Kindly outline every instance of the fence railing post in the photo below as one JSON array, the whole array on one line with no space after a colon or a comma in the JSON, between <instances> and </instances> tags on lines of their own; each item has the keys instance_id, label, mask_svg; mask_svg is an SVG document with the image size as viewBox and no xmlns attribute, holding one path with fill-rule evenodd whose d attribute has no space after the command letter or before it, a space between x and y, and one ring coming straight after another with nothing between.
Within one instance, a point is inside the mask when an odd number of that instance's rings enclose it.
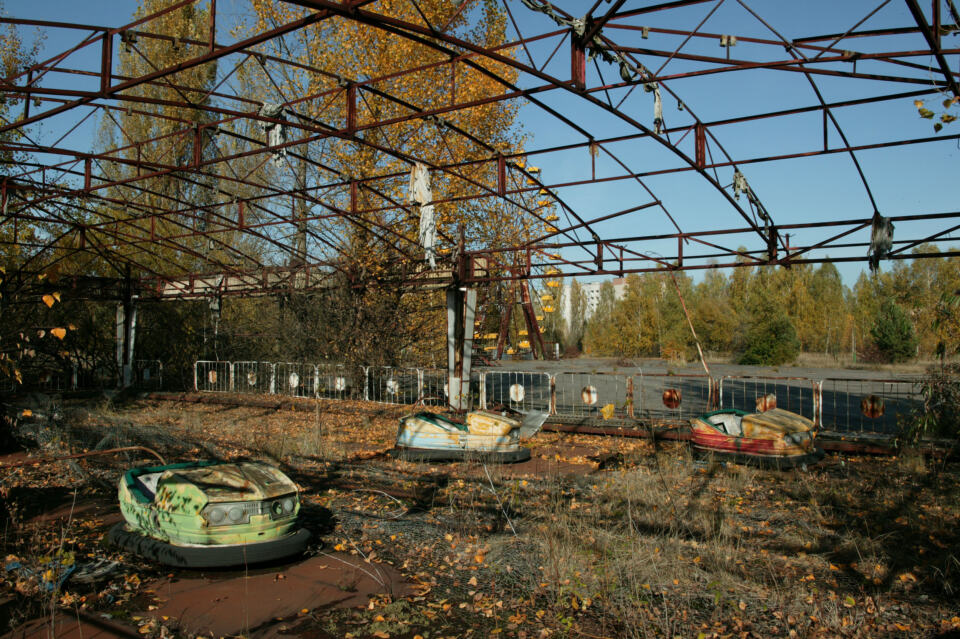
<instances>
[{"instance_id":1,"label":"fence railing post","mask_svg":"<svg viewBox=\"0 0 960 639\"><path fill-rule=\"evenodd\" d=\"M193 384L194 391L198 393L198 368L199 362L195 361L194 367Z\"/></svg>"},{"instance_id":2,"label":"fence railing post","mask_svg":"<svg viewBox=\"0 0 960 639\"><path fill-rule=\"evenodd\" d=\"M556 381L556 374L548 375L550 396L548 413L551 415L557 415L557 404Z\"/></svg>"},{"instance_id":3,"label":"fence railing post","mask_svg":"<svg viewBox=\"0 0 960 639\"><path fill-rule=\"evenodd\" d=\"M815 428L819 429L822 424L822 381L812 380L813 400L813 416L812 418Z\"/></svg>"},{"instance_id":4,"label":"fence railing post","mask_svg":"<svg viewBox=\"0 0 960 639\"><path fill-rule=\"evenodd\" d=\"M632 419L634 416L634 392L633 377L629 376L626 380L626 391L625 389L627 415Z\"/></svg>"},{"instance_id":5,"label":"fence railing post","mask_svg":"<svg viewBox=\"0 0 960 639\"><path fill-rule=\"evenodd\" d=\"M488 373L484 372L484 373L479 374L478 387L480 410L487 410L487 377Z\"/></svg>"},{"instance_id":6,"label":"fence railing post","mask_svg":"<svg viewBox=\"0 0 960 639\"><path fill-rule=\"evenodd\" d=\"M370 367L362 367L364 374L364 401L370 401Z\"/></svg>"},{"instance_id":7,"label":"fence railing post","mask_svg":"<svg viewBox=\"0 0 960 639\"><path fill-rule=\"evenodd\" d=\"M640 370L637 375L631 375L630 378L634 391L634 397L633 416L636 420L643 416L644 405L643 401L644 393L644 379L642 370ZM639 392L635 381L638 376L639 378Z\"/></svg>"}]
</instances>

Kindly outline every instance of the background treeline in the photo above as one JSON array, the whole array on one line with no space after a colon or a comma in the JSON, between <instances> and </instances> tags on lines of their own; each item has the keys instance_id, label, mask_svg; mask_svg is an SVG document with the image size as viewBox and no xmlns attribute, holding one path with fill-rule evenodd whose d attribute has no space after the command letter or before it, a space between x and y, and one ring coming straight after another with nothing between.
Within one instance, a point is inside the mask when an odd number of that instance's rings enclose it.
<instances>
[{"instance_id":1,"label":"background treeline","mask_svg":"<svg viewBox=\"0 0 960 639\"><path fill-rule=\"evenodd\" d=\"M602 285L598 309L584 321L586 303L581 286L574 281L557 308L571 307L571 321L564 321L559 312L549 319L547 330L551 339L558 341L569 356L581 352L590 356L696 358L696 348L677 290L681 292L703 349L714 354L731 355L734 361L746 364L780 364L794 361L801 352L827 354L844 361L855 355L859 361L898 362L956 354L960 348L960 328L957 299L960 294L960 257L893 262L888 270L872 274L862 273L852 288L844 284L834 264L796 265L790 268L740 267L728 272L708 271L696 285L686 273L630 275L621 298L616 300L612 282Z\"/></svg>"}]
</instances>

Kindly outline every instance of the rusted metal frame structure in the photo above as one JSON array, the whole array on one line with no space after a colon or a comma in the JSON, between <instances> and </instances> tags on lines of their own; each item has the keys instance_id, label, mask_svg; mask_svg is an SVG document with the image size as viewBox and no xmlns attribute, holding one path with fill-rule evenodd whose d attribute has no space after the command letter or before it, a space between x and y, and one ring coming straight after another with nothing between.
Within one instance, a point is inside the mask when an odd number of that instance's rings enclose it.
<instances>
[{"instance_id":1,"label":"rusted metal frame structure","mask_svg":"<svg viewBox=\"0 0 960 639\"><path fill-rule=\"evenodd\" d=\"M108 35L105 35L103 40L104 56L105 61L108 56L110 49L110 44L108 41ZM89 170L89 161L88 159L87 167L85 176L88 184L89 184L90 173ZM171 9L155 14L144 19L139 22L142 22L151 19L151 18L170 10ZM109 80L104 81L102 78L101 83L101 88L105 87L103 86L111 84ZM102 74L109 75L109 68L105 64ZM17 122L17 126L21 126L26 123L23 121ZM315 17L307 19L307 24L317 18ZM173 8L175 8L186 3L180 3ZM54 112L58 111L60 109L54 109ZM47 116L51 115L49 112L45 115ZM163 75L162 74L158 74L158 77ZM77 105L74 102L72 106ZM101 91L102 94L107 92ZM211 44L211 50L213 47L211 42ZM38 116L34 116L35 119ZM29 104L29 101L26 102ZM298 25L294 25L295 27ZM211 54L212 57L212 51ZM26 118L28 120L30 119Z\"/></svg>"},{"instance_id":2,"label":"rusted metal frame structure","mask_svg":"<svg viewBox=\"0 0 960 639\"><path fill-rule=\"evenodd\" d=\"M840 134L845 139L845 136L833 117L815 84L813 84L811 79L811 83L821 103L820 107L824 111L825 117L828 117L832 119L836 128ZM869 190L869 186L867 185L865 175L864 177L861 169L860 169L855 157L853 154L853 149L846 140L844 149L834 149L831 151L843 150L849 152L856 165L857 165L858 171L861 175L871 201L873 201L873 197ZM309 4L317 5L329 9L332 3L316 2L317 3L310 1ZM414 32L424 33L423 28L416 28L416 25L411 26L406 24L406 28L410 28ZM395 26L405 27L403 25L394 20L395 21L387 21L390 25ZM523 68L523 71L529 72L530 68ZM677 77L685 77L690 74L685 74L682 76ZM463 43L458 42L457 45L462 45ZM808 61L804 56L803 61ZM917 53L915 52L910 52L909 54ZM513 65L519 67L521 65ZM772 241L769 245L773 245ZM504 59L499 61L504 62Z\"/></svg>"},{"instance_id":3,"label":"rusted metal frame structure","mask_svg":"<svg viewBox=\"0 0 960 639\"><path fill-rule=\"evenodd\" d=\"M803 73L807 75L823 73L848 77L881 78L886 80L907 83L926 82L918 78L912 78L896 76L880 76L876 74L864 74L841 72L825 69L811 69L813 63L824 63L846 61L853 57L863 60L879 60L902 66L906 65L914 67L918 66L907 62L901 58L919 55L928 55L930 51L907 51L879 54L859 54L851 56L844 52L833 49L834 45L841 40L848 38L863 37L898 33L923 32L925 20L920 20L916 29L910 27L899 29L875 30L868 32L855 32L856 27L844 33L827 36L794 39L791 43L795 49L804 48L818 53L815 58L794 55L792 59L779 62L752 62L748 60L730 60L722 58L711 58L704 56L697 58L678 50L670 51L624 47L619 47L618 50L627 54L642 53L648 55L659 55L668 59L697 59L702 62L708 62L726 65L717 69L709 69L661 76L655 79L661 82L672 79L690 78L707 73L718 73L755 68L776 68L783 70ZM733 166L756 162L763 162L798 157L808 157L821 152L802 154L785 154L760 158L750 158L734 160L728 156L728 162L707 162L699 148L693 162L685 166L646 172L632 172L624 166L626 173L623 177L603 178L597 179L592 175L592 179L575 182L569 181L555 184L545 183L535 180L536 186L526 187L519 185L512 189L503 188L503 193L486 193L481 187L475 196L459 196L460 200L473 197L479 198L492 197L500 197L537 191L542 188L547 190L555 195L557 189L581 184L611 182L617 179L629 179L638 180L643 177L655 175L662 175L669 172L714 169L724 166ZM371 12L355 11L357 3L313 2L307 0L296 3L313 7L319 6L324 10L354 19L358 13L363 14L363 19L371 23L377 21L393 29L406 32L422 39L429 37L443 42L452 47L463 50L463 42L444 35L445 28L439 32L432 26L422 27L418 25L400 24L395 20L389 19L382 19ZM603 15L601 27L609 33L616 29L635 29L634 25L618 24L618 20L656 11L660 11L702 3L698 0L689 2L672 2L637 10L616 12L612 10ZM496 95L493 99L500 99L529 98L540 92L549 91L559 88L569 90L569 83L565 80L544 73L541 69L546 67L549 60L540 68L536 68L531 64L529 68L524 65L523 72L528 74L533 68L544 82L543 86L524 89L518 87L502 97ZM702 123L698 121L693 127L682 127L664 130L667 136L676 131L686 133L693 130L697 138L704 140L698 144L701 148L706 147L706 138L716 141L710 127L735 121L747 121L769 117L777 117L772 113L768 113L729 119L725 122L709 123ZM27 87L20 87L24 95L35 97L42 94L44 90L35 86L36 81L52 70L69 55L70 50L53 58L44 65L40 65L34 71L39 75L30 79ZM896 145L926 142L935 139L948 139L945 137L937 138L919 138L912 140L854 146L847 143L840 147L825 148L822 153L846 152L851 154L855 151ZM590 222L598 219L574 222L567 229L559 229L556 233L537 238L533 242L515 247L503 247L504 251L495 251L505 253L511 249L518 254L523 254L530 245L542 246L549 248L546 242L553 236L569 231L588 226ZM122 100L135 97L123 95L117 87L132 86L131 82L135 83L144 81L144 79L123 79L120 83L115 85L112 78L104 83L101 79L101 85L103 97ZM587 273L630 272L630 269L612 271L603 267L604 260L601 258L596 260L593 266L587 261L567 260L563 262L576 267L575 271ZM248 225L237 224L236 228L225 228L215 231L202 231L185 229L183 234L177 237L187 237L199 235L208 237L218 232L225 232L238 230L253 234L253 225ZM251 55L264 55L259 53L251 53L247 50L250 42L261 37L259 34L256 38L247 40L243 46L231 45L233 48L226 46L222 47L215 44L212 37L209 44L209 54L220 53L230 48L230 53L242 51ZM615 245L618 240L606 238L601 238L600 242L593 241L587 243L596 246L598 254L606 247L608 254L616 255L618 251L622 252L624 247ZM425 113L429 115L465 108L460 104L452 104L448 106L435 109L425 109L409 114L409 119L423 118ZM584 87L577 93L592 98L593 94L619 87L629 86L629 83L604 84L601 86ZM564 148L571 148L576 145L583 146L594 144L602 145L603 142L588 141L572 145L559 145L555 147L529 150L525 155L531 155L539 153L547 153ZM487 51L477 47L473 47L468 54L475 57L485 57L505 61L504 57L495 51ZM655 198L654 202L599 217L605 219L621 215L625 215L645 207L660 204ZM807 247L801 247L792 254L798 255L814 249L830 245L831 240L840 239L837 237L827 241L814 243ZM944 73L945 80L941 83L936 82L928 83L934 85L929 91L935 91L937 84L946 85L955 81L956 74L946 69ZM716 34L702 33L696 29L688 32L678 31L689 38L702 38L717 37ZM493 162L499 160L491 159L460 163L452 162L446 167L433 167L442 169L447 168L452 169L457 165L464 166L469 165L476 166L478 162ZM742 37L741 41L761 43L773 46L784 44L773 40L764 40L757 38ZM821 100L821 105L802 109L817 109L824 112L826 119L830 109L841 105L837 104L827 104ZM134 27L127 25L127 27L105 31L101 42L106 42L108 33L112 37ZM230 115L236 118L248 118L254 120L265 120L253 114L238 112ZM547 34L526 38L521 37L517 42L524 46L528 43L540 38L551 37ZM284 125L303 130L309 129L302 122L294 121L287 121ZM21 126L42 117L43 113L26 118L16 124ZM822 40L828 39L832 40L829 46L823 47L811 44L817 39ZM71 50L73 50L97 41L97 38L89 37ZM105 219L99 226L106 229L112 224L121 223L125 220L110 221ZM693 239L697 234L682 234L677 226L678 232L677 236L682 240ZM56 107L54 112L63 107L76 107L79 101L71 101ZM648 129L636 134L635 138L648 137L655 137ZM308 138L304 138L288 143L291 147L310 142ZM164 74L148 74L152 79L145 81L152 82L165 78ZM330 217L340 216L345 217L345 211L331 209ZM954 53L954 50L939 50L939 54L935 51L935 47L931 46L931 50L942 58L943 53ZM319 14L314 14L298 22L302 26L313 21L310 18ZM222 94L224 98L243 101L240 96ZM138 32L145 37L166 37L159 34L150 34L146 32ZM276 224L288 223L289 218L278 216ZM461 12L466 9L470 3L464 1L457 9ZM855 103L869 103L872 99L864 99L857 101L847 101L851 105ZM951 231L948 230L928 236L935 239ZM627 248L628 253L636 255L638 259L643 259L642 254ZM277 193L265 193L259 198L266 199L274 197ZM53 223L63 221L52 215L47 221ZM904 246L913 245L924 240L905 241ZM800 113L801 109L786 111L781 111L780 114ZM175 212L180 215L188 215L187 207ZM335 184L314 187L315 189L328 188L336 188ZM651 32L661 32L666 33L671 30L651 28ZM328 216L314 216L307 221L325 219ZM877 96L876 100L894 99L890 96ZM146 23L154 16L149 16L141 20L138 24ZM788 254L779 261L784 263L791 261ZM687 268L686 263L672 265L676 268ZM165 167L171 171L182 170L182 167ZM375 176L363 179L373 181L383 176ZM250 185L263 189L263 184L250 183ZM286 64L290 62L275 58L277 63ZM196 170L197 175L212 175L202 171ZM600 34L602 28L597 28L591 35ZM132 238L124 235L121 240L129 242ZM730 256L743 254L735 251L729 251ZM371 123L371 127L383 126L383 123ZM188 100L182 105L188 108L196 105L190 105ZM155 215L158 220L165 213L157 212ZM272 149L265 148L260 151L268 154ZM28 146L23 146L20 150L26 151L31 150ZM214 206L229 206L231 203L221 203ZM568 37L564 30L552 33L564 33L563 38ZM270 37L279 37L280 33L271 33ZM101 108L119 108L103 104ZM659 263L656 268L663 268L665 264ZM777 227L782 230L787 227L781 224ZM396 76L402 75L404 71L392 74ZM220 175L218 179L229 179L228 177ZM100 29L97 27L84 27L93 30ZM209 111L216 112L216 107L211 107ZM467 53L461 53L458 57L465 57ZM25 106L29 106L29 100L25 100ZM119 161L119 158L111 158L111 161ZM231 158L225 158L223 162L229 162ZM915 95L921 95L926 92L920 91ZM512 165L511 170L517 171L516 167ZM674 259L679 259L679 250ZM222 216L225 223L229 218ZM449 64L456 65L456 59ZM43 97L44 102L51 98ZM145 244L151 240L143 239ZM178 3L175 7L187 3ZM26 24L31 21L19 21ZM531 272L528 276L537 276ZM527 174L526 179L533 177ZM755 231L757 226L752 222ZM391 208L389 204L383 208ZM898 95L907 95L907 93L902 93ZM528 210L527 214L534 214ZM634 259L628 257L627 261ZM167 211L168 217L171 212ZM760 253L756 251L751 253Z\"/></svg>"},{"instance_id":4,"label":"rusted metal frame structure","mask_svg":"<svg viewBox=\"0 0 960 639\"><path fill-rule=\"evenodd\" d=\"M576 93L594 105L607 111L663 145L714 186L755 230L766 241L766 236L755 224L728 192L702 169L696 166L695 161L663 139L637 120L617 111L591 94L579 90L577 80L565 81L547 74L535 68L518 62L507 56L489 50L485 54L487 58L529 74L564 90ZM482 49L464 40L450 36L437 37L424 27L392 18L372 14L361 9L349 12L351 18L435 49L448 54L455 53L453 49L436 44L433 40L443 40L447 45L482 54ZM345 10L336 3L325 0L289 0L298 4L340 13L346 17ZM592 137L589 133L532 96L527 96L528 100L561 120L588 139ZM583 47L574 44L574 56L581 56ZM502 79L493 77L515 91L516 87ZM489 71L483 70L486 74L491 75Z\"/></svg>"},{"instance_id":5,"label":"rusted metal frame structure","mask_svg":"<svg viewBox=\"0 0 960 639\"><path fill-rule=\"evenodd\" d=\"M917 0L905 0L908 7L920 31L926 40L948 85L954 96L960 98L960 87L957 82L956 75L951 70L944 56L948 51L941 49L940 34L939 2L933 2L934 23L933 28L927 22Z\"/></svg>"},{"instance_id":6,"label":"rusted metal frame structure","mask_svg":"<svg viewBox=\"0 0 960 639\"><path fill-rule=\"evenodd\" d=\"M571 35L573 46L572 54L574 69L578 74L582 69L584 56L588 47L599 40L610 50L622 53L626 50L619 47L606 35L601 34L601 28L613 18L617 7L613 7L601 20L593 21L588 17L586 21L588 25L583 36L577 39ZM695 141L696 139L694 161L691 165L685 154L681 156L692 168L699 169L702 176L719 188L719 179L715 170L712 181L705 170L706 164L705 158L708 153L705 127L691 108L686 107L687 112L694 118ZM684 104L681 99L665 82L660 73L690 38L697 34L702 26L722 3L722 0L715 4L696 27L686 35L686 39L666 59L655 72L640 76L646 90L652 81L657 86L662 86L669 96L677 100L678 105ZM753 192L751 197L747 200L753 216L752 221L739 206L734 206L738 211L759 233L757 218L758 209L764 209L762 204ZM778 241L782 242L774 227L764 229L762 234L771 252L775 252ZM604 87L608 105L615 111L619 111L619 107L639 85L632 82L630 88L615 107L609 97L609 89ZM633 63L634 68L642 72L646 70L643 64L633 56L632 52L626 51L626 58ZM675 219L661 202L659 206L678 232L682 232ZM710 133L711 139L727 159L731 159L722 144ZM663 131L663 138L677 150L682 138L676 143L671 142L669 131ZM579 76L576 80L577 88L586 89L585 76L582 83ZM652 193L640 177L635 178L653 198ZM599 65L595 64L601 83L605 84ZM616 162L625 169L627 168L623 162L615 158ZM598 249L598 266L602 266L601 256ZM724 191L725 196L729 202L734 202ZM607 148L603 151L613 157ZM568 19L574 17L564 12Z\"/></svg>"},{"instance_id":7,"label":"rusted metal frame structure","mask_svg":"<svg viewBox=\"0 0 960 639\"><path fill-rule=\"evenodd\" d=\"M658 272L674 265L683 257L683 270L753 267L768 263L761 255L765 253L765 249L749 250L745 252L726 250L702 238L729 235L742 235L752 231L747 227L733 229L709 230L680 233L613 237L610 241L627 244L676 239L678 243L687 240L719 249L712 253L691 255L645 256L637 252L627 253L616 261L623 263L623 268L605 269L599 274L621 276L632 273ZM843 248L866 248L870 242L852 242L839 244L835 241L867 227L872 223L870 218L848 220L837 220L824 222L787 224L780 226L781 232L814 228L848 227L829 238L805 247L790 247L789 262L799 264L813 264L827 262L851 262L863 259L858 257L808 258L799 257L810 251L826 247ZM941 236L958 230L960 225L954 225L923 238L911 240L894 240L894 244L902 247L891 252L891 259L912 259L916 257L946 257L960 254L956 251L904 254L905 250L921 244L939 240ZM960 211L955 212L894 216L889 219L894 222L960 219ZM544 249L559 250L576 246L567 242L544 245ZM483 282L499 281L507 279L523 279L520 275L512 274L496 278L485 278ZM558 276L535 271L529 279L546 279ZM592 260L570 261L571 265L593 265ZM715 262L720 258L738 257L745 258L730 262ZM483 257L496 253L497 249L475 252ZM652 261L658 263L652 266L638 267L630 265ZM550 262L542 262L533 266L548 266ZM499 249L507 253L512 249Z\"/></svg>"},{"instance_id":8,"label":"rusted metal frame structure","mask_svg":"<svg viewBox=\"0 0 960 639\"><path fill-rule=\"evenodd\" d=\"M167 167L169 171L170 170L174 170L178 167ZM290 144L296 144L294 143L296 142L292 143ZM190 106L188 105L183 105L186 106ZM110 159L114 159L116 158L112 158ZM455 106L454 108L456 108ZM240 115L242 115L241 113ZM221 110L222 112L222 109ZM109 225L109 222L108 223Z\"/></svg>"},{"instance_id":9,"label":"rusted metal frame structure","mask_svg":"<svg viewBox=\"0 0 960 639\"><path fill-rule=\"evenodd\" d=\"M586 222L580 222L581 227L582 225L586 225Z\"/></svg>"},{"instance_id":10,"label":"rusted metal frame structure","mask_svg":"<svg viewBox=\"0 0 960 639\"><path fill-rule=\"evenodd\" d=\"M571 27L526 38L505 1L518 39L498 47L481 47L447 32L450 25L472 2L464 0L440 30L412 0L424 26L366 10L367 1L286 0L319 12L227 46L216 44L216 7L210 0L209 40L188 42L207 52L169 69L158 68L131 38L181 39L134 28L197 0L184 0L118 29L81 27L96 32L68 50L9 79L3 90L24 100L23 118L0 126L2 132L87 107L91 109L51 146L33 142L4 146L4 150L72 157L57 165L35 164L3 183L4 222L28 221L68 228L65 233L53 232L21 268L55 248L61 261L71 252L90 252L124 277L120 297L129 306L131 267L140 273L142 288L162 297L192 297L328 287L331 274L339 270L337 234L319 223L331 219L361 228L392 249L392 262L412 263L416 243L370 213L393 213L413 219L411 208L389 194L389 185L405 175L341 176L334 167L310 158L308 144L332 138L352 142L411 165L422 159L389 143L375 143L362 133L386 130L394 124L419 121L418 129L435 124L449 161L430 163L430 168L473 187L476 191L434 201L464 203L495 198L533 221L547 222L525 198L545 192L567 215L567 225L510 246L468 248L461 236L455 262L433 274L404 266L399 276L378 284L426 288L448 287L448 313L453 309L450 389L462 405L459 381L469 379L469 347L477 284L517 279L528 330L544 351L529 288L531 280L555 275L553 265L569 269L565 276L849 260L805 256L816 249L866 247L864 242L839 242L869 225L869 220L849 220L831 237L791 248L779 233L829 224L774 224L754 191L749 190L746 209L736 202L718 175L717 168L836 153L849 154L876 214L879 208L855 152L945 139L949 136L851 145L832 109L928 94L947 86L957 95L956 77L943 56L958 51L940 48L939 0L935 0L932 31L915 0L906 0L918 27L871 32L872 36L920 32L927 40L930 50L858 53L834 48L843 39L868 35L856 30L887 3L880 4L845 32L830 37L828 46L814 45L815 37L788 41L742 0L735 0L779 39L741 37L742 42L786 48L790 58L767 60L735 59L707 56L682 51L689 40L722 37L700 29L724 0L680 0L624 12L621 0L595 19L598 0L584 18L583 33ZM451 66L449 103L417 105L377 86L380 81L417 73L424 68L404 69L359 82L254 49L260 44L335 15L399 36L446 57L429 67ZM737 116L707 124L666 83L753 68L803 73L817 99L818 105ZM442 116L475 106L519 99L537 107L584 141L506 154ZM813 112L823 113L823 149L813 152L734 159L715 134L714 127ZM687 233L643 178L691 171L700 174L748 224L746 228ZM630 17L705 3L713 5L693 31L654 29L685 37L673 50L618 45L609 34L651 29L621 22ZM584 146L605 153L624 173L598 178L594 159L589 179L549 183L515 160ZM560 195L560 189L589 184L609 184L626 179L639 183L651 200L610 213L582 215ZM689 112L693 124L651 129L619 108L638 85L656 83ZM585 127L537 97L548 92L567 93L625 123L636 132L598 141ZM282 97L280 118L265 117L256 111L257 100L220 90L232 74L253 58ZM827 103L813 78L817 75L926 85L926 90ZM60 146L70 133L102 108L131 143L99 154L77 152ZM286 151L298 161L335 178L322 184L269 185L249 177L275 153ZM669 235L600 237L593 225L653 208L660 208L677 232ZM680 166L635 171L609 147L615 142L648 138L680 159ZM339 87L308 96L284 97L266 64L294 66L336 81ZM124 109L111 101L143 104L142 117L171 119L183 128L148 140L135 140L110 113ZM595 46L605 47L642 72L628 82L608 83L595 62L599 85L587 86L585 60ZM173 83L174 74L236 53L245 57L210 90ZM888 63L907 70L925 68L906 59L925 55L936 57L945 81L899 75L856 72L856 60ZM460 63L500 84L503 92L471 101L456 99L456 68ZM218 235L242 233L291 256L287 266L268 266L261 255L246 254ZM296 139L267 144L224 127L242 120L298 131ZM153 69L137 78L113 74L113 47L117 36ZM216 193L215 199L200 206L149 187L158 176ZM179 138L192 149L192 162L166 157L142 159L139 150L152 142ZM289 224L333 254L326 260L284 243L270 229ZM153 246L167 245L189 259L180 276L156 271L138 258L160 259ZM345 100L344 127L296 112L297 105L327 99L321 115L336 101ZM98 41L102 45L100 73L66 68L62 63L73 53ZM99 79L99 92L40 86L39 80L61 74ZM960 224L914 239L898 240L890 258L921 257L904 253L922 243L944 241ZM403 108L395 117L359 119L358 115L370 95ZM733 250L711 240L719 235L757 234L765 243L760 249ZM243 268L189 245L192 238L201 238L254 267ZM632 246L664 237L677 240L677 254L666 257ZM569 38L571 78L545 70ZM123 91L146 84L171 90L178 99L138 98ZM527 87L496 74L481 62L498 63L542 84ZM461 160L449 145L448 134L470 142L484 157ZM159 106L197 110L210 119L203 122L148 111ZM207 132L218 133L223 132L248 146L226 155ZM537 67L529 45L559 39L546 61ZM136 167L136 175L121 180L108 177L104 162ZM673 59L714 66L670 74L662 73ZM264 159L242 177L231 164L244 158ZM358 207L358 193L362 187L383 205ZM110 204L146 214L132 219L110 214ZM655 73L647 71L637 56L657 57L663 61ZM583 249L590 259L548 254L566 248ZM58 105L32 116L28 110L35 100ZM529 66L507 54L518 45L528 54ZM139 248L137 258L112 250L119 243ZM290 197L291 213L278 212L271 202ZM9 214L6 206L15 192L26 204ZM899 216L892 219L944 219L958 214ZM841 138L843 145L830 147L828 120ZM495 170L495 186L472 176ZM821 67L835 63L852 63L852 72ZM691 133L695 152L690 154L679 147ZM205 102L211 98L240 105L238 109ZM62 246L74 229L78 236L77 246ZM615 106L610 92L627 89ZM162 219L169 231L156 234L155 224ZM197 273L195 264L214 267L208 274ZM151 205L141 200L148 195L163 202ZM63 180L82 181L83 188L73 188ZM121 156L135 147L136 161ZM691 254L690 242L707 248ZM245 206L257 218L244 220ZM26 75L23 87L9 84ZM238 199L241 189L255 193ZM81 217L100 217L92 225Z\"/></svg>"}]
</instances>

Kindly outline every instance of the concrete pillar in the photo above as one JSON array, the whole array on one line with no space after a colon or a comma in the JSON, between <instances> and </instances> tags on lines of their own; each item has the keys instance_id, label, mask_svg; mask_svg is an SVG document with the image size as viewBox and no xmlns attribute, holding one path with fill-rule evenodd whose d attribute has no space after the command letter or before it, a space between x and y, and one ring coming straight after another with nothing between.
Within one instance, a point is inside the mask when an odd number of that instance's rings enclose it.
<instances>
[{"instance_id":1,"label":"concrete pillar","mask_svg":"<svg viewBox=\"0 0 960 639\"><path fill-rule=\"evenodd\" d=\"M450 408L457 410L465 410L469 408L470 398L470 378L472 359L474 321L476 309L477 290L453 287L447 290L446 299L447 306L448 400Z\"/></svg>"},{"instance_id":2,"label":"concrete pillar","mask_svg":"<svg viewBox=\"0 0 960 639\"><path fill-rule=\"evenodd\" d=\"M118 386L123 389L133 385L134 377L134 365L135 339L137 315L137 307L133 298L129 296L126 300L117 304L116 321L116 360L119 373Z\"/></svg>"}]
</instances>

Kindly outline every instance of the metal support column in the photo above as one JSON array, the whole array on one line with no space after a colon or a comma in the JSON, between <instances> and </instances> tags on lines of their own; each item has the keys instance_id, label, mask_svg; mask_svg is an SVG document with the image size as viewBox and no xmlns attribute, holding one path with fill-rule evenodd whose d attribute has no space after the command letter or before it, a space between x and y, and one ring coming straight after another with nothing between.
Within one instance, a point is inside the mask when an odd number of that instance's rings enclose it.
<instances>
[{"instance_id":1,"label":"metal support column","mask_svg":"<svg viewBox=\"0 0 960 639\"><path fill-rule=\"evenodd\" d=\"M473 328L477 297L477 290L456 286L447 289L446 295L447 313L448 387L448 399L450 407L456 410L468 410L470 402L470 382L473 342Z\"/></svg>"},{"instance_id":2,"label":"metal support column","mask_svg":"<svg viewBox=\"0 0 960 639\"><path fill-rule=\"evenodd\" d=\"M122 301L117 303L116 322L116 357L119 376L117 385L121 388L130 387L133 383L134 373L133 369L137 315L137 307L135 303L135 299L128 286Z\"/></svg>"}]
</instances>

